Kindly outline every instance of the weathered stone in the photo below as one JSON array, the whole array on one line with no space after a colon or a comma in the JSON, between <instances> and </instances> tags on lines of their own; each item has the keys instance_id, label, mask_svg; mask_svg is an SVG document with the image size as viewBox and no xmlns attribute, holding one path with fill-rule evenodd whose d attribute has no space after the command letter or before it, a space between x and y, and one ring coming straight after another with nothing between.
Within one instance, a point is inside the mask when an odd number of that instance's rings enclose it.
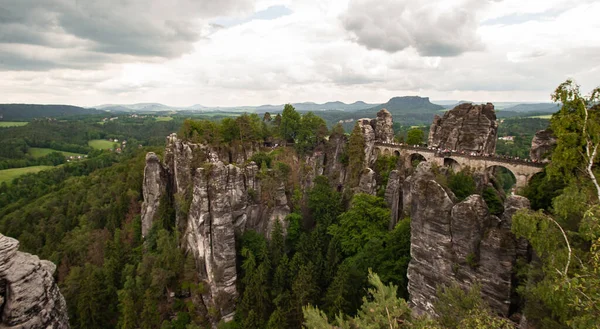
<instances>
[{"instance_id":1,"label":"weathered stone","mask_svg":"<svg viewBox=\"0 0 600 329\"><path fill-rule=\"evenodd\" d=\"M358 189L359 192L368 194L375 195L377 185L376 182L376 175L374 171L370 168L365 168L362 173L360 177Z\"/></svg>"},{"instance_id":2,"label":"weathered stone","mask_svg":"<svg viewBox=\"0 0 600 329\"><path fill-rule=\"evenodd\" d=\"M380 142L390 143L394 141L393 121L392 116L387 109L381 109L377 114L374 125L375 139Z\"/></svg>"},{"instance_id":3,"label":"weathered stone","mask_svg":"<svg viewBox=\"0 0 600 329\"><path fill-rule=\"evenodd\" d=\"M375 132L373 126L374 122L375 121L367 118L362 118L357 121L362 133L364 138L365 148L364 153L365 151L365 167L370 167L373 162L374 162L375 158L374 153L373 155L375 140Z\"/></svg>"},{"instance_id":4,"label":"weathered stone","mask_svg":"<svg viewBox=\"0 0 600 329\"><path fill-rule=\"evenodd\" d=\"M204 308L214 307L218 309L222 319L228 320L233 318L237 295L236 284L237 277L236 268L235 235L241 234L248 229L256 230L268 237L277 219L281 222L285 233L286 226L285 217L290 213L284 181L260 178L258 165L251 162L242 167L232 164L236 162L245 162L257 148L251 145L236 145L228 149L196 144L181 140L174 134L167 138L167 144L165 152L165 166L160 165L157 155L148 154L145 172L143 222L147 233L160 204L159 200L164 193L173 194L166 196L173 199L176 204L178 229L183 233L185 243L182 247L188 249L194 257L200 278L206 282L207 292L203 296ZM316 154L312 157L318 165L323 157ZM322 168L308 173L313 176L323 173ZM215 323L221 319L211 319Z\"/></svg>"},{"instance_id":5,"label":"weathered stone","mask_svg":"<svg viewBox=\"0 0 600 329\"><path fill-rule=\"evenodd\" d=\"M160 205L160 201L163 196L165 196L167 187L167 174L158 157L155 153L151 152L146 155L146 165L144 171L144 182L143 197L144 201L142 205L141 219L142 229L142 236L145 237L150 230L154 221L154 218Z\"/></svg>"},{"instance_id":6,"label":"weathered stone","mask_svg":"<svg viewBox=\"0 0 600 329\"><path fill-rule=\"evenodd\" d=\"M505 203L505 210L500 219L489 214L488 208L481 196L473 195L456 204L446 190L434 181L430 163L420 163L414 174L407 178L403 184L403 209L411 218L411 259L408 270L410 301L416 313L436 314L433 305L436 299L436 288L440 285L448 285L455 282L465 289L478 282L481 286L482 296L496 313L508 315L511 301L513 268L519 253L520 243L510 231L511 216L519 209L529 207L528 199L516 196L509 196Z\"/></svg>"},{"instance_id":7,"label":"weathered stone","mask_svg":"<svg viewBox=\"0 0 600 329\"><path fill-rule=\"evenodd\" d=\"M1 295L0 328L29 329L53 328L58 329L69 328L67 308L65 301L54 281L53 272L57 267L50 262L41 260L36 256L18 251L19 241L0 234L0 291Z\"/></svg>"},{"instance_id":8,"label":"weathered stone","mask_svg":"<svg viewBox=\"0 0 600 329\"><path fill-rule=\"evenodd\" d=\"M430 146L453 150L471 152L478 152L492 154L495 152L498 124L496 120L496 116L494 106L490 103L479 105L475 105L468 103L464 103L447 112L441 117L436 115L430 129L428 144Z\"/></svg>"},{"instance_id":9,"label":"weathered stone","mask_svg":"<svg viewBox=\"0 0 600 329\"><path fill-rule=\"evenodd\" d=\"M404 181L400 170L392 170L389 175L388 181L386 187L384 198L385 202L389 206L391 213L390 229L392 229L397 223L402 212L402 196L401 181Z\"/></svg>"},{"instance_id":10,"label":"weathered stone","mask_svg":"<svg viewBox=\"0 0 600 329\"><path fill-rule=\"evenodd\" d=\"M535 136L533 137L530 152L530 159L537 162L550 162L550 153L556 145L557 140L553 133L550 129L547 129L536 132Z\"/></svg>"},{"instance_id":11,"label":"weathered stone","mask_svg":"<svg viewBox=\"0 0 600 329\"><path fill-rule=\"evenodd\" d=\"M474 258L471 260L476 261L475 257L478 253L479 245L483 237L485 231L489 226L490 222L488 206L480 195L471 195L461 202L457 204L452 208L451 217L452 247L456 256L459 261Z\"/></svg>"}]
</instances>

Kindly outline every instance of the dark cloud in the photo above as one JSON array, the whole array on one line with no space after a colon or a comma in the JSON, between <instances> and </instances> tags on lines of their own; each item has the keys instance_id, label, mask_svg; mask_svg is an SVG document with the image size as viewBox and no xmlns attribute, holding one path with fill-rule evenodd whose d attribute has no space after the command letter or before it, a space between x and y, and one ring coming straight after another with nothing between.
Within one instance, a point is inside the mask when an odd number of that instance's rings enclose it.
<instances>
[{"instance_id":1,"label":"dark cloud","mask_svg":"<svg viewBox=\"0 0 600 329\"><path fill-rule=\"evenodd\" d=\"M448 7L446 1L436 0L426 1L397 0L393 1L371 0L351 0L347 11L340 17L344 27L350 33L356 42L370 49L378 49L393 53L412 47L416 49L421 56L456 56L468 51L479 50L483 48L482 44L476 32L478 25L476 14L479 8L488 1L482 0L466 0L454 6Z\"/></svg>"},{"instance_id":2,"label":"dark cloud","mask_svg":"<svg viewBox=\"0 0 600 329\"><path fill-rule=\"evenodd\" d=\"M129 56L149 58L173 58L190 51L194 42L202 37L201 32L208 20L214 17L244 13L252 9L253 0L173 0L169 1L157 0L42 0L3 0L0 4L0 47L4 45L23 45L42 46L50 49L69 48L72 53L121 55L110 59L123 59ZM22 53L23 59L11 59L4 55L2 59L4 64L0 64L2 69L25 70L33 69L42 70L57 67L71 67L76 66L63 61L49 59Z\"/></svg>"}]
</instances>

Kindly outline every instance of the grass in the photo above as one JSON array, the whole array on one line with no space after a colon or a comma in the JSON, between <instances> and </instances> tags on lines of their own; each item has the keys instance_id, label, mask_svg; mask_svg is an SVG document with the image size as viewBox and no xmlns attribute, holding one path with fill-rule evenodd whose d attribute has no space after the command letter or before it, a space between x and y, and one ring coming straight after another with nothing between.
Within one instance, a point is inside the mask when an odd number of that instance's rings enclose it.
<instances>
[{"instance_id":1,"label":"grass","mask_svg":"<svg viewBox=\"0 0 600 329\"><path fill-rule=\"evenodd\" d=\"M173 119L172 117L168 116L158 116L160 117L156 117L156 121L159 122L163 122L172 121Z\"/></svg>"},{"instance_id":2,"label":"grass","mask_svg":"<svg viewBox=\"0 0 600 329\"><path fill-rule=\"evenodd\" d=\"M83 156L84 154L75 153L71 152L61 151L49 148L29 148L29 152L28 153L35 158L39 158L47 155L53 152L57 152L61 153L65 156Z\"/></svg>"},{"instance_id":3,"label":"grass","mask_svg":"<svg viewBox=\"0 0 600 329\"><path fill-rule=\"evenodd\" d=\"M0 121L0 128L11 127L15 127L24 126L28 124L28 122L8 122Z\"/></svg>"},{"instance_id":4,"label":"grass","mask_svg":"<svg viewBox=\"0 0 600 329\"><path fill-rule=\"evenodd\" d=\"M552 115L553 114L549 114L547 115L543 115L531 116L528 118L532 118L547 119L551 119Z\"/></svg>"},{"instance_id":5,"label":"grass","mask_svg":"<svg viewBox=\"0 0 600 329\"><path fill-rule=\"evenodd\" d=\"M36 173L40 171L50 169L56 167L50 166L30 166L32 167L16 168L10 169L0 170L0 183L4 182L8 183L12 182L13 179L25 174L32 173Z\"/></svg>"},{"instance_id":6,"label":"grass","mask_svg":"<svg viewBox=\"0 0 600 329\"><path fill-rule=\"evenodd\" d=\"M98 139L96 140L92 140L88 141L88 145L93 148L96 149L111 149L117 145L117 146L120 144L114 142L102 139Z\"/></svg>"}]
</instances>

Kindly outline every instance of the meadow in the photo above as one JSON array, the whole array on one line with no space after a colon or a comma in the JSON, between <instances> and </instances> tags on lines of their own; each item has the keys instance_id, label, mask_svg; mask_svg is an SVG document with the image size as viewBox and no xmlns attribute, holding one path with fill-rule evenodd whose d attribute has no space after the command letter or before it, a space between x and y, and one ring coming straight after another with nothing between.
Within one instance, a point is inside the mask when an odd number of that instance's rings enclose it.
<instances>
[{"instance_id":1,"label":"meadow","mask_svg":"<svg viewBox=\"0 0 600 329\"><path fill-rule=\"evenodd\" d=\"M36 173L40 171L50 169L55 167L52 166L31 166L29 167L19 168L0 170L0 183L6 182L8 184L15 178L25 174L32 173Z\"/></svg>"},{"instance_id":2,"label":"meadow","mask_svg":"<svg viewBox=\"0 0 600 329\"><path fill-rule=\"evenodd\" d=\"M28 124L28 122L4 122L0 121L0 128L13 127L15 127L24 126Z\"/></svg>"},{"instance_id":3,"label":"meadow","mask_svg":"<svg viewBox=\"0 0 600 329\"><path fill-rule=\"evenodd\" d=\"M38 158L45 156L53 152L57 152L62 153L65 157L72 156L83 156L84 154L70 152L62 151L57 150L49 148L36 148L32 147L31 149L30 147L28 153L33 157L37 159Z\"/></svg>"},{"instance_id":4,"label":"meadow","mask_svg":"<svg viewBox=\"0 0 600 329\"><path fill-rule=\"evenodd\" d=\"M111 141L100 139L96 139L98 140L92 140L88 141L88 145L91 147L95 149L111 149L114 147L119 145L119 143L116 143Z\"/></svg>"}]
</instances>

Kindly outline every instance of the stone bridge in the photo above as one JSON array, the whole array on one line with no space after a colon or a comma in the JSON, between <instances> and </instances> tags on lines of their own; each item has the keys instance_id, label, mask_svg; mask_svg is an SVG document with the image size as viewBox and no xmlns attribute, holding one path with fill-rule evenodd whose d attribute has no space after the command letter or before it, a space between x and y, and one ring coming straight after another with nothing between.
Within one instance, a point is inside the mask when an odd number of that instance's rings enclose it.
<instances>
[{"instance_id":1,"label":"stone bridge","mask_svg":"<svg viewBox=\"0 0 600 329\"><path fill-rule=\"evenodd\" d=\"M421 158L428 162L435 163L440 166L450 167L457 171L463 168L469 167L475 170L484 171L494 167L503 167L511 171L516 179L516 188L520 188L526 186L530 179L536 174L543 171L544 163L537 163L521 160L511 159L495 156L473 156L465 154L446 152L442 154L436 150L431 149L424 147L414 147L397 143L390 143L376 142L373 150L375 157L382 155L393 155L398 156L405 161L407 166L411 166L413 160Z\"/></svg>"}]
</instances>

